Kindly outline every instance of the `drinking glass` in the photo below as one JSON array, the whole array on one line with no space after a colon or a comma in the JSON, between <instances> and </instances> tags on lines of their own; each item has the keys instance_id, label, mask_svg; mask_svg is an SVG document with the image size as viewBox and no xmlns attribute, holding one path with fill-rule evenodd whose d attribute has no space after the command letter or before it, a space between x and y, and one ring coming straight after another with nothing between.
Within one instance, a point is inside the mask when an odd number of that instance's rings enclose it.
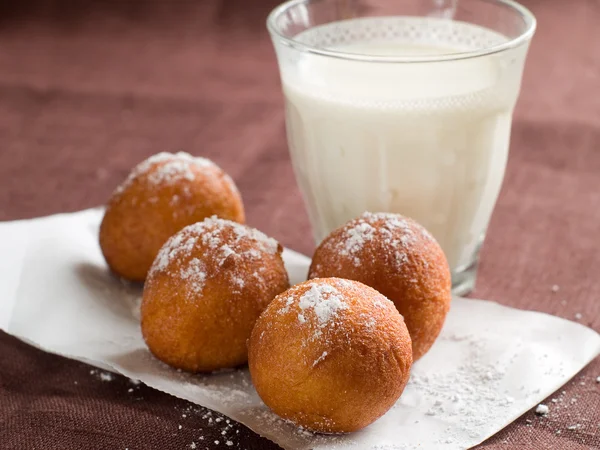
<instances>
[{"instance_id":1,"label":"drinking glass","mask_svg":"<svg viewBox=\"0 0 600 450\"><path fill-rule=\"evenodd\" d=\"M427 228L441 245L450 264L454 294L466 294L475 284L479 252L501 187L507 160L513 110L518 96L528 47L535 30L535 18L526 8L509 0L292 0L274 9L266 21L277 55L286 106L286 123L288 143L296 178L304 198L317 244L331 231L366 211L399 213L413 218Z\"/></svg>"}]
</instances>

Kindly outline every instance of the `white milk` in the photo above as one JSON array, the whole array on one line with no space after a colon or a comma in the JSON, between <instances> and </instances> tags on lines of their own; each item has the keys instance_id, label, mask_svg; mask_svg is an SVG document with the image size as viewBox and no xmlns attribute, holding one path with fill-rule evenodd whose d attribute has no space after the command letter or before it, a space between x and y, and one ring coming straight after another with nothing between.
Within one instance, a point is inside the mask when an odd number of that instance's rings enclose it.
<instances>
[{"instance_id":1,"label":"white milk","mask_svg":"<svg viewBox=\"0 0 600 450\"><path fill-rule=\"evenodd\" d=\"M362 62L311 55L294 62L294 70L282 70L282 78L286 102L288 138L296 174L305 198L317 242L342 224L366 211L398 212L416 219L434 235L444 250L453 271L470 262L485 232L501 186L507 159L512 111L518 93L520 74L518 69L507 75L507 64L498 55L445 62L402 63ZM338 48L347 52L384 55L425 55L454 53L465 48L407 42L370 42ZM472 25L454 23L454 28L463 26L491 39L502 39L499 35Z\"/></svg>"}]
</instances>

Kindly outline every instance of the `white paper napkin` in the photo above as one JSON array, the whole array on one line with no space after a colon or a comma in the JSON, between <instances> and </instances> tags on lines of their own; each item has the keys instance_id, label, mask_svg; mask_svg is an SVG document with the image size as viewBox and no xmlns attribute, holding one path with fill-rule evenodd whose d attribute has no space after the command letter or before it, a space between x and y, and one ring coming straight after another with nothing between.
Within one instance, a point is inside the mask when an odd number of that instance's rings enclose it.
<instances>
[{"instance_id":1,"label":"white paper napkin","mask_svg":"<svg viewBox=\"0 0 600 450\"><path fill-rule=\"evenodd\" d=\"M144 345L139 326L140 288L120 282L108 272L98 245L98 227L102 213L100 209L0 224L0 328L44 350L72 358L137 379L152 387L223 413L288 449L464 449L478 444L504 427L557 389L600 353L600 335L579 324L540 313L517 310L486 301L455 298L442 335L428 354L413 366L411 380L400 400L385 416L360 432L341 436L319 436L300 430L278 418L265 407L256 394L246 369L210 375L191 375L175 371L153 358ZM292 282L300 282L306 276L309 259L287 249L284 255Z\"/></svg>"}]
</instances>

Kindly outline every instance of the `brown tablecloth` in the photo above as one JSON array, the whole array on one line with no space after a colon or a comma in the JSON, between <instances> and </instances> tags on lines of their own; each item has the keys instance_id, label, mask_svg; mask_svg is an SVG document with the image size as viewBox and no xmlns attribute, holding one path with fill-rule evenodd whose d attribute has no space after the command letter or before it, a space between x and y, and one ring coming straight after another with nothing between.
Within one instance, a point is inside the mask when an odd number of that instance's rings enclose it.
<instances>
[{"instance_id":1,"label":"brown tablecloth","mask_svg":"<svg viewBox=\"0 0 600 450\"><path fill-rule=\"evenodd\" d=\"M134 163L157 151L182 149L213 158L235 178L243 194L250 223L279 239L285 245L310 254L313 245L301 199L295 184L285 144L282 107L275 61L263 22L274 0L207 0L192 2L87 2L28 1L0 3L0 220L21 219L101 205ZM520 308L537 310L579 321L600 331L600 27L599 0L526 0L539 21L516 114L510 160L504 188L490 228L482 259L476 296ZM0 332L0 449L89 449L278 448L242 426L217 422L206 410L118 377L106 381L89 366L40 352ZM565 387L559 404L550 402L550 416L540 419L531 411L484 444L481 448L600 449L600 360L596 360Z\"/></svg>"}]
</instances>

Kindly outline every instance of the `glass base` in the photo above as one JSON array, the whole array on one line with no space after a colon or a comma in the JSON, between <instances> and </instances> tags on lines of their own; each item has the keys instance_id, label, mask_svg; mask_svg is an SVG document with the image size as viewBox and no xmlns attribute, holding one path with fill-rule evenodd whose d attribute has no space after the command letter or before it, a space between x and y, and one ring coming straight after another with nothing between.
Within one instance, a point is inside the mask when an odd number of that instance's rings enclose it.
<instances>
[{"instance_id":1,"label":"glass base","mask_svg":"<svg viewBox=\"0 0 600 450\"><path fill-rule=\"evenodd\" d=\"M452 295L464 296L472 292L475 286L477 275L477 271L479 259L479 245L471 263L458 268L451 273L452 281Z\"/></svg>"},{"instance_id":2,"label":"glass base","mask_svg":"<svg viewBox=\"0 0 600 450\"><path fill-rule=\"evenodd\" d=\"M464 296L472 292L474 288L476 280L477 268L477 262L468 267L466 270L452 273L452 294L458 296Z\"/></svg>"}]
</instances>

